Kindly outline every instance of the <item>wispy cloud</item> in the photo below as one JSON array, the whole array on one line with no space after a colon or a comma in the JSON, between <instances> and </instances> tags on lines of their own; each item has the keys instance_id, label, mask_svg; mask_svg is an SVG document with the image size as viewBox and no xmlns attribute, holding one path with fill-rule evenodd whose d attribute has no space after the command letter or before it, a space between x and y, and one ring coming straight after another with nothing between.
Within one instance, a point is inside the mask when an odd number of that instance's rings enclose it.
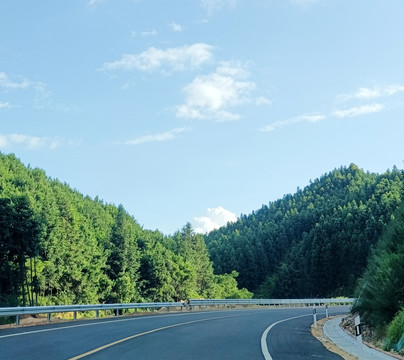
<instances>
[{"instance_id":1,"label":"wispy cloud","mask_svg":"<svg viewBox=\"0 0 404 360\"><path fill-rule=\"evenodd\" d=\"M333 112L332 115L339 118L354 117L366 114L369 114L378 112L384 109L385 105L377 103L373 104L369 104L361 106L349 108L350 109L338 110Z\"/></svg>"},{"instance_id":2,"label":"wispy cloud","mask_svg":"<svg viewBox=\"0 0 404 360\"><path fill-rule=\"evenodd\" d=\"M202 43L196 43L191 45L166 49L165 50L152 47L145 51L139 54L127 54L122 56L119 60L112 62L107 62L100 68L105 71L118 70L130 71L134 70L150 72L157 71L184 71L184 70L197 68L203 64L212 60L213 56L213 47L210 45Z\"/></svg>"},{"instance_id":3,"label":"wispy cloud","mask_svg":"<svg viewBox=\"0 0 404 360\"><path fill-rule=\"evenodd\" d=\"M233 64L225 62L217 68L215 72L210 74L197 76L194 80L183 89L185 96L185 104L178 106L176 116L182 118L205 119L211 118L220 121L226 121L239 119L240 115L228 111L229 108L251 101L251 92L255 87L255 83L248 80L249 74L240 64Z\"/></svg>"},{"instance_id":4,"label":"wispy cloud","mask_svg":"<svg viewBox=\"0 0 404 360\"><path fill-rule=\"evenodd\" d=\"M170 141L176 138L182 133L189 131L190 131L190 129L186 127L181 127L183 128L176 128L166 132L147 135L130 140L124 142L121 144L128 145L137 145L145 143L156 142Z\"/></svg>"},{"instance_id":5,"label":"wispy cloud","mask_svg":"<svg viewBox=\"0 0 404 360\"><path fill-rule=\"evenodd\" d=\"M6 90L15 90L24 89L28 88L31 84L27 79L21 78L17 80L13 80L5 73L4 72L0 72L0 87Z\"/></svg>"},{"instance_id":6,"label":"wispy cloud","mask_svg":"<svg viewBox=\"0 0 404 360\"><path fill-rule=\"evenodd\" d=\"M379 103L363 104L363 101L391 96L404 91L404 86L400 85L389 85L387 86L375 86L371 88L363 87L359 88L355 93L342 95L338 95L337 99L345 101L350 100L355 100L356 103L361 103L364 105L352 106L348 108L329 111L327 115L319 114L307 114L294 117L284 120L275 121L259 129L261 132L272 132L277 129L293 125L304 122L317 122L331 117L338 118L351 118L368 114L377 113L387 108L386 104Z\"/></svg>"},{"instance_id":7,"label":"wispy cloud","mask_svg":"<svg viewBox=\"0 0 404 360\"><path fill-rule=\"evenodd\" d=\"M344 101L352 99L367 100L391 96L396 94L400 92L404 92L404 86L400 85L388 85L386 86L375 86L371 88L363 87L359 88L359 90L352 94L346 94L337 96L337 99Z\"/></svg>"},{"instance_id":8,"label":"wispy cloud","mask_svg":"<svg viewBox=\"0 0 404 360\"><path fill-rule=\"evenodd\" d=\"M198 217L194 217L192 223L195 232L198 233L204 234L221 227L225 225L229 222L233 222L237 221L236 215L230 211L225 209L221 206L215 208L208 208L205 216Z\"/></svg>"},{"instance_id":9,"label":"wispy cloud","mask_svg":"<svg viewBox=\"0 0 404 360\"><path fill-rule=\"evenodd\" d=\"M0 102L0 109L10 108L12 107L10 103L6 102Z\"/></svg>"},{"instance_id":10,"label":"wispy cloud","mask_svg":"<svg viewBox=\"0 0 404 360\"><path fill-rule=\"evenodd\" d=\"M43 109L51 109L61 111L76 111L77 108L64 105L64 104L57 103L54 101L52 93L49 89L47 84L43 82L39 81L31 81L27 79L22 77L18 77L18 79L13 79L4 72L0 72L0 88L4 88L7 92L10 91L24 90L26 91L30 90L33 91L33 107L38 110ZM0 108L5 108L18 107L16 106L11 106L11 104L7 102L0 102Z\"/></svg>"},{"instance_id":11,"label":"wispy cloud","mask_svg":"<svg viewBox=\"0 0 404 360\"><path fill-rule=\"evenodd\" d=\"M279 120L261 128L260 131L265 132L272 132L280 128L294 125L305 122L315 123L327 119L327 116L322 114L306 114L283 120ZM385 108L384 104L374 104L370 104L357 107L353 107L348 109L341 110L337 110L331 113L331 117L332 116L339 118L355 117L357 116L379 112Z\"/></svg>"},{"instance_id":12,"label":"wispy cloud","mask_svg":"<svg viewBox=\"0 0 404 360\"><path fill-rule=\"evenodd\" d=\"M224 8L230 8L234 7L237 3L237 0L200 0L200 2L201 6L207 10L209 14L215 13L216 12Z\"/></svg>"},{"instance_id":13,"label":"wispy cloud","mask_svg":"<svg viewBox=\"0 0 404 360\"><path fill-rule=\"evenodd\" d=\"M78 111L77 107L65 105L65 104L55 102L53 95L46 84L42 82L37 82L32 85L35 91L34 102L34 108L38 110L48 109L66 112L71 112Z\"/></svg>"},{"instance_id":14,"label":"wispy cloud","mask_svg":"<svg viewBox=\"0 0 404 360\"><path fill-rule=\"evenodd\" d=\"M269 99L263 96L258 97L255 101L255 104L258 105L271 105L272 103L273 102Z\"/></svg>"},{"instance_id":15,"label":"wispy cloud","mask_svg":"<svg viewBox=\"0 0 404 360\"><path fill-rule=\"evenodd\" d=\"M283 120L279 120L261 128L260 131L265 132L271 132L276 130L277 129L293 125L300 123L305 122L315 123L320 121L326 119L326 116L321 114L306 114Z\"/></svg>"},{"instance_id":16,"label":"wispy cloud","mask_svg":"<svg viewBox=\"0 0 404 360\"><path fill-rule=\"evenodd\" d=\"M173 21L172 22L168 24L168 25L174 33L175 32L181 32L183 31L183 27L179 24L178 24Z\"/></svg>"},{"instance_id":17,"label":"wispy cloud","mask_svg":"<svg viewBox=\"0 0 404 360\"><path fill-rule=\"evenodd\" d=\"M141 32L141 36L144 37L158 36L157 35L157 31L153 29L149 30L146 30Z\"/></svg>"},{"instance_id":18,"label":"wispy cloud","mask_svg":"<svg viewBox=\"0 0 404 360\"><path fill-rule=\"evenodd\" d=\"M67 144L71 145L75 142L70 142L58 137L41 137L33 136L22 134L17 134L0 134L0 149L6 149L18 145L22 146L30 150L34 150L45 149L53 150L63 145Z\"/></svg>"}]
</instances>

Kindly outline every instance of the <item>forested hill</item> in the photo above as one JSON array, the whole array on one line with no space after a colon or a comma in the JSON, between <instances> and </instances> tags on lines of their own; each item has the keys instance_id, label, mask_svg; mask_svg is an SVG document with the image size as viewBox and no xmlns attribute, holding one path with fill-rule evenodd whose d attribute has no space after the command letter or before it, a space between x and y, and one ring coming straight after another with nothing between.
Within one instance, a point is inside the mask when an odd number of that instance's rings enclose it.
<instances>
[{"instance_id":1,"label":"forested hill","mask_svg":"<svg viewBox=\"0 0 404 360\"><path fill-rule=\"evenodd\" d=\"M273 298L332 296L348 296L354 294L357 279L363 274L371 247L376 244L403 196L404 173L395 168L380 175L365 172L352 163L350 166L337 169L312 182L305 188L263 207L249 215L242 215L237 221L208 234L205 238L215 271L219 274L235 270L240 274L238 279L239 285L253 291L256 297Z\"/></svg>"},{"instance_id":2,"label":"forested hill","mask_svg":"<svg viewBox=\"0 0 404 360\"><path fill-rule=\"evenodd\" d=\"M228 298L252 296L247 290L237 290L236 273L214 275L203 237L194 233L189 224L169 238L157 231L144 230L121 206L115 206L85 196L56 180L48 178L42 170L26 167L13 155L0 155L0 306L27 305L134 302L147 301L169 301L199 297Z\"/></svg>"}]
</instances>

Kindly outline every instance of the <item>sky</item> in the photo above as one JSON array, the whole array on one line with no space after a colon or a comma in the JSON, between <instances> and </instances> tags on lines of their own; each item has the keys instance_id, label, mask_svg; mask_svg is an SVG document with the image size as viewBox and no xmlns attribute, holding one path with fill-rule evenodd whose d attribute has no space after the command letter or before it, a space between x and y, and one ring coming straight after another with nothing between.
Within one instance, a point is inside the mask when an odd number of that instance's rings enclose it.
<instances>
[{"instance_id":1,"label":"sky","mask_svg":"<svg viewBox=\"0 0 404 360\"><path fill-rule=\"evenodd\" d=\"M146 0L14 0L0 2L0 149L3 154L14 153L24 164L43 169L49 177L68 184L79 192L115 205L122 204L143 228L171 234L190 222L197 232L205 233L297 190L336 168L353 163L366 171L382 173L394 166L404 168L404 98L404 0L190 0L186 1Z\"/></svg>"}]
</instances>

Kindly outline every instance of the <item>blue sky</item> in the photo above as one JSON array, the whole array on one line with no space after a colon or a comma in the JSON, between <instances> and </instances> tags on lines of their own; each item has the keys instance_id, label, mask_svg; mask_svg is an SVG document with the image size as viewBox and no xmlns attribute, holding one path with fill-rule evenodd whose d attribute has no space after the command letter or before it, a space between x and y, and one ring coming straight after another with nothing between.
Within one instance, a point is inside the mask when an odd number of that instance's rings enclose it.
<instances>
[{"instance_id":1,"label":"blue sky","mask_svg":"<svg viewBox=\"0 0 404 360\"><path fill-rule=\"evenodd\" d=\"M189 221L197 231L204 232L223 224L308 185L310 181L335 168L353 163L367 171L380 173L395 166L403 169L404 99L404 2L400 0L191 0L187 1L115 0L26 1L15 0L0 2L0 152L15 154L25 164L45 170L48 176L59 179L85 195L98 196L107 203L122 204L144 228L171 234Z\"/></svg>"}]
</instances>

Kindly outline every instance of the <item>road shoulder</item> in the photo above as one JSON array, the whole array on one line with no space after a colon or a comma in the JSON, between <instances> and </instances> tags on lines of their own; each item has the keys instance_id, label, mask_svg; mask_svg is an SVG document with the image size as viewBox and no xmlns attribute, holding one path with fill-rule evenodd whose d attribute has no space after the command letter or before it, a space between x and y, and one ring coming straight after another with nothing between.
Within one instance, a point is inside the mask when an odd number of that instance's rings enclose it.
<instances>
[{"instance_id":1,"label":"road shoulder","mask_svg":"<svg viewBox=\"0 0 404 360\"><path fill-rule=\"evenodd\" d=\"M323 327L324 323L331 319L339 317L340 316L335 316L333 317L325 318L318 321L317 322L317 328L315 328L312 323L311 329L312 335L324 345L327 349L328 350L342 357L343 359L348 360L357 360L357 357L356 357L345 351L339 347L326 336L323 331Z\"/></svg>"},{"instance_id":2,"label":"road shoulder","mask_svg":"<svg viewBox=\"0 0 404 360\"><path fill-rule=\"evenodd\" d=\"M358 359L358 348L356 343L356 339L344 331L339 325L343 317L341 316L335 316L325 319L323 319L317 322L317 328L311 327L313 336L317 338L327 349L341 356L346 360L353 360ZM379 360L391 360L402 359L404 357L388 355L385 353L364 345L366 359Z\"/></svg>"}]
</instances>

